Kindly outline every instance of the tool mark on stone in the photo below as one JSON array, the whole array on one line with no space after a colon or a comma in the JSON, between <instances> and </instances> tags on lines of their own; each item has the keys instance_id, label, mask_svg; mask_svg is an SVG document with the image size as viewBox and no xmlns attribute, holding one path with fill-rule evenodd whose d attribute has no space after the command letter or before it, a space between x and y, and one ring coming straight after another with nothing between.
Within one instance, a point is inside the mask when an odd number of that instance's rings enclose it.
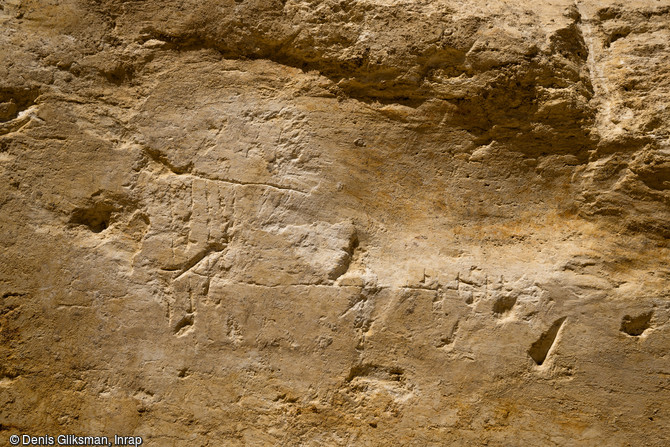
<instances>
[{"instance_id":1,"label":"tool mark on stone","mask_svg":"<svg viewBox=\"0 0 670 447\"><path fill-rule=\"evenodd\" d=\"M192 327L194 323L194 314L187 314L178 321L173 330L173 334L177 336L181 336L186 334Z\"/></svg>"},{"instance_id":2,"label":"tool mark on stone","mask_svg":"<svg viewBox=\"0 0 670 447\"><path fill-rule=\"evenodd\" d=\"M350 299L347 309L339 315L339 319L344 317L351 312L360 311L363 305L367 299L369 298L361 293Z\"/></svg>"},{"instance_id":3,"label":"tool mark on stone","mask_svg":"<svg viewBox=\"0 0 670 447\"><path fill-rule=\"evenodd\" d=\"M345 251L346 255L338 259L338 263L334 269L329 272L329 279L334 281L342 276L347 273L356 253L359 246L359 242L357 234L355 230L353 230L349 238L349 244Z\"/></svg>"},{"instance_id":4,"label":"tool mark on stone","mask_svg":"<svg viewBox=\"0 0 670 447\"><path fill-rule=\"evenodd\" d=\"M31 122L31 115L25 115L21 117L11 120L6 123L2 123L0 119L0 136L20 131Z\"/></svg>"},{"instance_id":5,"label":"tool mark on stone","mask_svg":"<svg viewBox=\"0 0 670 447\"><path fill-rule=\"evenodd\" d=\"M653 311L650 311L634 317L629 315L625 315L622 319L620 331L625 333L630 336L637 337L643 334L646 330L650 328L651 326L650 322L653 315Z\"/></svg>"},{"instance_id":6,"label":"tool mark on stone","mask_svg":"<svg viewBox=\"0 0 670 447\"><path fill-rule=\"evenodd\" d=\"M404 371L399 367L388 367L371 364L359 364L361 365L356 365L351 368L349 373L345 380L346 382L350 382L357 377L370 377L383 380L399 382L404 379Z\"/></svg>"},{"instance_id":7,"label":"tool mark on stone","mask_svg":"<svg viewBox=\"0 0 670 447\"><path fill-rule=\"evenodd\" d=\"M308 194L308 192L294 188L273 183L263 182L248 182L231 179L209 176L198 172L194 172L193 166L193 162L189 162L187 165L179 166L172 164L164 154L156 150L144 147L144 150L150 159L166 168L175 175L182 176L188 176L210 181L233 185L244 186L256 186L270 188L279 190L296 192L302 194Z\"/></svg>"},{"instance_id":8,"label":"tool mark on stone","mask_svg":"<svg viewBox=\"0 0 670 447\"><path fill-rule=\"evenodd\" d=\"M3 370L0 374L0 387L4 386L8 386L10 385L17 379L21 376L20 372L13 370L15 371L7 370Z\"/></svg>"},{"instance_id":9,"label":"tool mark on stone","mask_svg":"<svg viewBox=\"0 0 670 447\"><path fill-rule=\"evenodd\" d=\"M123 63L117 63L111 69L103 70L99 70L99 73L109 82L113 84L118 86L124 83L132 80L135 74L135 68L131 64Z\"/></svg>"},{"instance_id":10,"label":"tool mark on stone","mask_svg":"<svg viewBox=\"0 0 670 447\"><path fill-rule=\"evenodd\" d=\"M459 328L459 321L457 320L454 324L451 330L448 334L442 336L437 344L437 348L441 348L445 346L450 345L454 342Z\"/></svg>"},{"instance_id":11,"label":"tool mark on stone","mask_svg":"<svg viewBox=\"0 0 670 447\"><path fill-rule=\"evenodd\" d=\"M179 272L175 278L178 279L199 265L200 262L208 256L213 253L219 253L223 251L226 247L226 245L221 243L215 243L209 245L204 249L197 253L192 257L180 266L176 268L163 268L162 271L177 271Z\"/></svg>"},{"instance_id":12,"label":"tool mark on stone","mask_svg":"<svg viewBox=\"0 0 670 447\"><path fill-rule=\"evenodd\" d=\"M1 295L2 299L4 299L10 297L17 297L29 295L27 293L23 292L6 292Z\"/></svg>"},{"instance_id":13,"label":"tool mark on stone","mask_svg":"<svg viewBox=\"0 0 670 447\"><path fill-rule=\"evenodd\" d=\"M670 189L670 164L666 161L663 163L653 163L645 164L643 168L639 169L632 169L638 179L642 181L649 188L659 191L666 191Z\"/></svg>"},{"instance_id":14,"label":"tool mark on stone","mask_svg":"<svg viewBox=\"0 0 670 447\"><path fill-rule=\"evenodd\" d=\"M28 108L34 104L36 99L41 92L35 88L0 88L0 122L10 121L18 116L20 112Z\"/></svg>"},{"instance_id":15,"label":"tool mark on stone","mask_svg":"<svg viewBox=\"0 0 670 447\"><path fill-rule=\"evenodd\" d=\"M296 403L299 399L297 396L293 396L285 392L278 395L274 398L274 402L282 402L290 404Z\"/></svg>"},{"instance_id":16,"label":"tool mark on stone","mask_svg":"<svg viewBox=\"0 0 670 447\"><path fill-rule=\"evenodd\" d=\"M226 329L225 333L229 340L235 345L240 345L243 341L243 336L240 327L240 325L236 319L230 314L226 320Z\"/></svg>"},{"instance_id":17,"label":"tool mark on stone","mask_svg":"<svg viewBox=\"0 0 670 447\"><path fill-rule=\"evenodd\" d=\"M517 296L501 296L494 302L493 307L493 312L496 316L500 316L512 310L517 300Z\"/></svg>"},{"instance_id":18,"label":"tool mark on stone","mask_svg":"<svg viewBox=\"0 0 670 447\"><path fill-rule=\"evenodd\" d=\"M537 365L540 366L544 363L551 349L554 345L560 330L566 319L566 317L562 317L555 321L550 328L541 335L539 339L532 344L528 351L528 353Z\"/></svg>"},{"instance_id":19,"label":"tool mark on stone","mask_svg":"<svg viewBox=\"0 0 670 447\"><path fill-rule=\"evenodd\" d=\"M610 48L611 44L620 39L627 37L631 33L631 29L626 26L618 28L610 34L609 34L603 44L604 48Z\"/></svg>"},{"instance_id":20,"label":"tool mark on stone","mask_svg":"<svg viewBox=\"0 0 670 447\"><path fill-rule=\"evenodd\" d=\"M95 233L100 233L107 229L120 215L121 212L129 212L136 209L138 205L132 197L111 193L108 191L100 190L91 195L91 196L84 205L76 208L71 212L69 223L86 227L91 231Z\"/></svg>"},{"instance_id":21,"label":"tool mark on stone","mask_svg":"<svg viewBox=\"0 0 670 447\"><path fill-rule=\"evenodd\" d=\"M427 286L413 285L410 285L406 286L402 286L398 287L399 289L416 290L429 291L435 293L439 292L438 291L438 286Z\"/></svg>"},{"instance_id":22,"label":"tool mark on stone","mask_svg":"<svg viewBox=\"0 0 670 447\"><path fill-rule=\"evenodd\" d=\"M166 155L157 150L147 147L143 147L145 153L149 156L151 160L163 166L173 173L177 175L184 175L190 173L192 169L192 162L184 166L179 166L175 165L170 161Z\"/></svg>"},{"instance_id":23,"label":"tool mark on stone","mask_svg":"<svg viewBox=\"0 0 670 447\"><path fill-rule=\"evenodd\" d=\"M100 233L109 227L112 215L116 210L112 204L104 202L94 202L93 204L87 207L77 208L73 211L69 222L76 225L81 225L86 227L91 231L95 233Z\"/></svg>"}]
</instances>

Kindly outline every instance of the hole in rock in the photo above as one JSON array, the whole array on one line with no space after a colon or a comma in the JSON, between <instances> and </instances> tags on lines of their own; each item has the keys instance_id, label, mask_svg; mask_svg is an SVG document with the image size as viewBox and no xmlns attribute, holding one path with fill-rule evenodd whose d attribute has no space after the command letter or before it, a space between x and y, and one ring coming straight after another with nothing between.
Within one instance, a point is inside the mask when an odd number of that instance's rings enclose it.
<instances>
[{"instance_id":1,"label":"hole in rock","mask_svg":"<svg viewBox=\"0 0 670 447\"><path fill-rule=\"evenodd\" d=\"M70 223L86 226L91 231L95 233L100 233L109 227L115 208L113 205L103 202L98 202L88 207L75 209L72 213Z\"/></svg>"},{"instance_id":2,"label":"hole in rock","mask_svg":"<svg viewBox=\"0 0 670 447\"><path fill-rule=\"evenodd\" d=\"M192 326L194 322L194 318L192 314L188 314L183 317L175 326L173 330L174 334L178 334L182 331L190 326Z\"/></svg>"},{"instance_id":3,"label":"hole in rock","mask_svg":"<svg viewBox=\"0 0 670 447\"><path fill-rule=\"evenodd\" d=\"M554 344L560 329L565 321L566 317L562 317L554 322L551 327L540 336L538 340L533 343L528 351L528 353L537 365L542 365L545 361L551 348Z\"/></svg>"},{"instance_id":4,"label":"hole in rock","mask_svg":"<svg viewBox=\"0 0 670 447\"><path fill-rule=\"evenodd\" d=\"M107 81L111 83L116 85L120 85L128 81L132 80L134 71L132 66L127 66L123 64L117 64L113 69L101 72Z\"/></svg>"},{"instance_id":5,"label":"hole in rock","mask_svg":"<svg viewBox=\"0 0 670 447\"><path fill-rule=\"evenodd\" d=\"M33 105L40 92L35 88L0 88L0 122L8 121L17 117L19 113Z\"/></svg>"},{"instance_id":6,"label":"hole in rock","mask_svg":"<svg viewBox=\"0 0 670 447\"><path fill-rule=\"evenodd\" d=\"M650 326L650 322L653 315L651 311L632 318L630 315L624 316L621 323L620 331L625 333L630 336L639 336L643 334Z\"/></svg>"},{"instance_id":7,"label":"hole in rock","mask_svg":"<svg viewBox=\"0 0 670 447\"><path fill-rule=\"evenodd\" d=\"M517 298L513 296L504 296L500 297L494 302L493 309L494 314L501 315L511 310L514 306L516 304Z\"/></svg>"},{"instance_id":8,"label":"hole in rock","mask_svg":"<svg viewBox=\"0 0 670 447\"><path fill-rule=\"evenodd\" d=\"M632 31L628 28L619 28L608 36L604 43L604 48L608 48L612 45L611 44L620 39L627 37L631 32Z\"/></svg>"}]
</instances>

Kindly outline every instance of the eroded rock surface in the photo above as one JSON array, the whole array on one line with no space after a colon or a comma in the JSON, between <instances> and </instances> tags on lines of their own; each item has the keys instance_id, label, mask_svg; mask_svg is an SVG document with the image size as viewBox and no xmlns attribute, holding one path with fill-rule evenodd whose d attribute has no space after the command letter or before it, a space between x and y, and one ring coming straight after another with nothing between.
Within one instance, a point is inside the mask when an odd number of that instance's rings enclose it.
<instances>
[{"instance_id":1,"label":"eroded rock surface","mask_svg":"<svg viewBox=\"0 0 670 447\"><path fill-rule=\"evenodd\" d=\"M0 443L15 434L139 435L147 445L306 446L451 445L662 446L670 443L670 291L670 4L667 0L518 2L471 0L224 0L220 1L0 0L0 431Z\"/></svg>"}]
</instances>

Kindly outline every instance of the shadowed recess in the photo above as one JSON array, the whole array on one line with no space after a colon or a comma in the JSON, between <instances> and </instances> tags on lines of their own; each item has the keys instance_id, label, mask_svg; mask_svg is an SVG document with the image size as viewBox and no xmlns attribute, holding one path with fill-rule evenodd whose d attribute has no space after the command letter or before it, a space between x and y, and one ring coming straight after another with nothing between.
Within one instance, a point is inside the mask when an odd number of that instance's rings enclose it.
<instances>
[{"instance_id":1,"label":"shadowed recess","mask_svg":"<svg viewBox=\"0 0 670 447\"><path fill-rule=\"evenodd\" d=\"M629 315L625 315L622 319L620 331L625 333L630 336L634 336L636 337L642 335L650 326L650 322L653 315L653 311L649 311L649 312L633 317Z\"/></svg>"},{"instance_id":2,"label":"shadowed recess","mask_svg":"<svg viewBox=\"0 0 670 447\"><path fill-rule=\"evenodd\" d=\"M558 333L567 317L562 317L554 322L550 328L541 335L539 339L532 344L528 352L528 353L537 365L542 365L545 361L550 351L556 340Z\"/></svg>"}]
</instances>

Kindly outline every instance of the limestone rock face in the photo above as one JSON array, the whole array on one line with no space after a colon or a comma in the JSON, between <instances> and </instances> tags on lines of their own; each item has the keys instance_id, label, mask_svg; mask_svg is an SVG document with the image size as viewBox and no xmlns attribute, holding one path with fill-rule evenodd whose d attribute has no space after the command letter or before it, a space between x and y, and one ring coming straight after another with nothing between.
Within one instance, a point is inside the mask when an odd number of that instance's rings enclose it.
<instances>
[{"instance_id":1,"label":"limestone rock face","mask_svg":"<svg viewBox=\"0 0 670 447\"><path fill-rule=\"evenodd\" d=\"M670 75L670 3L666 0L603 1L409 0L0 0L0 435L5 446L12 435L142 436L146 446L326 446L447 445L664 446L670 444Z\"/></svg>"}]
</instances>

